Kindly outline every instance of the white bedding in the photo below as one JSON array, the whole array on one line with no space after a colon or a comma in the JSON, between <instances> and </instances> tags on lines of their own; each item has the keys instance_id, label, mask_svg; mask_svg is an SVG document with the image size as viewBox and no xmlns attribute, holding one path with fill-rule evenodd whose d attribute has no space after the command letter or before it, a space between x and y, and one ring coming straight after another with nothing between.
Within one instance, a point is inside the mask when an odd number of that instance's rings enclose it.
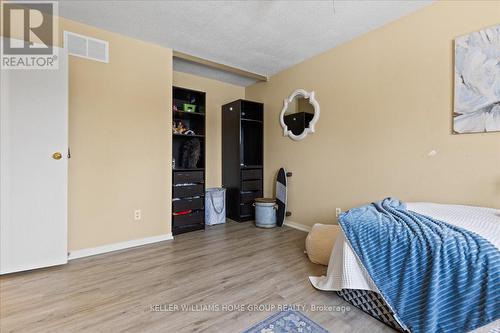
<instances>
[{"instance_id":1,"label":"white bedding","mask_svg":"<svg viewBox=\"0 0 500 333\"><path fill-rule=\"evenodd\" d=\"M475 232L492 243L498 248L500 248L500 210L489 208L455 205L449 205L429 203L407 203L408 210L425 215L462 228ZM328 267L327 276L317 277L308 277L315 288L327 291L337 291L343 289L355 289L370 290L378 292L377 288L346 240L342 231L337 238L333 248ZM473 331L473 333L481 333L486 332L493 333L500 329L500 319Z\"/></svg>"},{"instance_id":2,"label":"white bedding","mask_svg":"<svg viewBox=\"0 0 500 333\"><path fill-rule=\"evenodd\" d=\"M479 207L456 205L449 205L430 203L418 203L407 203L408 210L425 215L474 232L485 238L500 249L500 210L496 209ZM368 274L359 261L345 238L344 234L340 233L334 245L330 259L326 276L318 277L310 277L311 282L315 288L328 291L337 291L343 289L355 289L370 290L378 292L376 287Z\"/></svg>"}]
</instances>

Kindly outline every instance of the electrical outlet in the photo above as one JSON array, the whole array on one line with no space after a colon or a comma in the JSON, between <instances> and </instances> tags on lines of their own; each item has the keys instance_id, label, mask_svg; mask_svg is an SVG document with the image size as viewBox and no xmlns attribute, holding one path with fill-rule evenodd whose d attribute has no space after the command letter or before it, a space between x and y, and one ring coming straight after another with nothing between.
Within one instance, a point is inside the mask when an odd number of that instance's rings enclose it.
<instances>
[{"instance_id":1,"label":"electrical outlet","mask_svg":"<svg viewBox=\"0 0 500 333\"><path fill-rule=\"evenodd\" d=\"M135 210L134 213L134 220L137 221L141 220L142 216L141 210L139 209L137 210Z\"/></svg>"},{"instance_id":2,"label":"electrical outlet","mask_svg":"<svg viewBox=\"0 0 500 333\"><path fill-rule=\"evenodd\" d=\"M336 211L336 217L338 218L342 212L341 208L336 208L335 213Z\"/></svg>"}]
</instances>

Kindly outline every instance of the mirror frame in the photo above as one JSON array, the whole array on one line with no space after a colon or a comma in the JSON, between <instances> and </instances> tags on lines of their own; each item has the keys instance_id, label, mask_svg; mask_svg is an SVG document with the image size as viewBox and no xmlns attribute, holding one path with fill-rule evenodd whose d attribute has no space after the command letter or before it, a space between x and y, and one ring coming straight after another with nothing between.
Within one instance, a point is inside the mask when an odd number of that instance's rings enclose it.
<instances>
[{"instance_id":1,"label":"mirror frame","mask_svg":"<svg viewBox=\"0 0 500 333\"><path fill-rule=\"evenodd\" d=\"M303 89L297 89L287 98L285 98L283 104L283 108L280 115L280 123L283 130L283 136L289 136L292 140L297 141L303 140L308 134L313 134L315 131L315 125L319 119L320 113L320 108L319 104L315 98L315 91L308 92ZM299 135L293 134L291 130L288 130L288 128L284 121L284 117L289 104L297 97L302 97L308 99L309 103L313 106L314 110L314 115L310 122L308 127Z\"/></svg>"}]
</instances>

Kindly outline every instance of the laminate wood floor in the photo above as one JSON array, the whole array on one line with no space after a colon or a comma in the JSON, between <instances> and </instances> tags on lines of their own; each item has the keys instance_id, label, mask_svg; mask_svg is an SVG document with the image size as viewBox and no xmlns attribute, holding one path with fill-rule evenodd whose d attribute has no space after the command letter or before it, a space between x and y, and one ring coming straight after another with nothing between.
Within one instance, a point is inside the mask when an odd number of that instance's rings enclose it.
<instances>
[{"instance_id":1,"label":"laminate wood floor","mask_svg":"<svg viewBox=\"0 0 500 333\"><path fill-rule=\"evenodd\" d=\"M388 327L352 306L349 311L311 311L310 305L349 306L334 293L317 291L308 283L308 276L325 274L326 267L312 264L303 252L306 233L286 227L267 230L255 228L251 223L231 223L210 227L205 230L176 236L174 240L71 261L67 265L4 276L0 277L0 332L9 332L222 332L235 333L240 332L276 312L279 305L306 305L306 315L333 333L348 332L395 332ZM272 311L248 311L257 305ZM183 306L191 307L189 311L182 311ZM156 304L158 311L151 311ZM224 311L232 307L233 311Z\"/></svg>"}]
</instances>

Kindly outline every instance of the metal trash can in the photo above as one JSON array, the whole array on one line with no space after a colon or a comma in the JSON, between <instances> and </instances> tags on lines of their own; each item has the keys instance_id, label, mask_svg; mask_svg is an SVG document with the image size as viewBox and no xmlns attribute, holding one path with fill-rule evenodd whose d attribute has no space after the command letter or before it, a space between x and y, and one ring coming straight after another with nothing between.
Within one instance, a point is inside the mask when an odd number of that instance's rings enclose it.
<instances>
[{"instance_id":1,"label":"metal trash can","mask_svg":"<svg viewBox=\"0 0 500 333\"><path fill-rule=\"evenodd\" d=\"M254 203L255 209L255 223L257 227L266 228L271 228L276 227L276 213L277 207L276 200L271 198L256 198Z\"/></svg>"},{"instance_id":2,"label":"metal trash can","mask_svg":"<svg viewBox=\"0 0 500 333\"><path fill-rule=\"evenodd\" d=\"M205 195L205 225L213 225L225 223L226 219L225 198L225 194L226 190L223 188L207 188Z\"/></svg>"}]
</instances>

